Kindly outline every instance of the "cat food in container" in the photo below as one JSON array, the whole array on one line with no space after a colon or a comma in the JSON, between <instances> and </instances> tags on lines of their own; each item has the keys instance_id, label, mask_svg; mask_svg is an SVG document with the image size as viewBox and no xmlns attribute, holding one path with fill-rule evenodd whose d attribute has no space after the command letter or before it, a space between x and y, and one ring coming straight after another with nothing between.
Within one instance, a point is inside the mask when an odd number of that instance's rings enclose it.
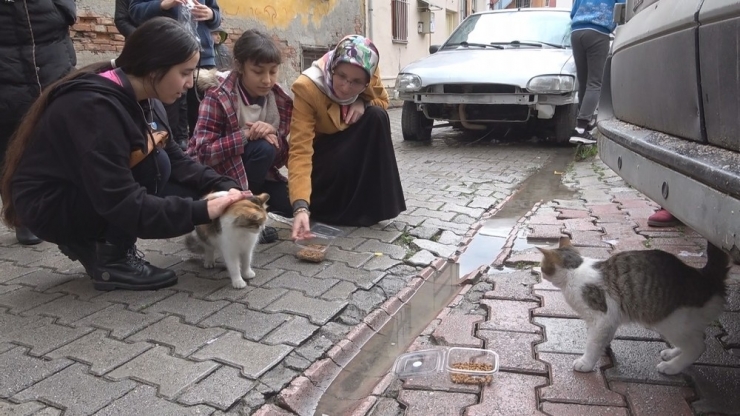
<instances>
[{"instance_id":1,"label":"cat food in container","mask_svg":"<svg viewBox=\"0 0 740 416\"><path fill-rule=\"evenodd\" d=\"M397 358L394 364L394 372L401 378L420 377L443 373L449 374L451 382L458 384L488 384L492 381L494 373L498 371L498 355L491 350L474 348L451 347L423 350L403 354Z\"/></svg>"},{"instance_id":2,"label":"cat food in container","mask_svg":"<svg viewBox=\"0 0 740 416\"><path fill-rule=\"evenodd\" d=\"M311 226L311 233L313 237L304 239L296 240L295 244L300 247L295 256L302 260L313 262L320 262L324 260L326 251L331 245L336 237L342 234L342 230L320 223L316 223Z\"/></svg>"}]
</instances>

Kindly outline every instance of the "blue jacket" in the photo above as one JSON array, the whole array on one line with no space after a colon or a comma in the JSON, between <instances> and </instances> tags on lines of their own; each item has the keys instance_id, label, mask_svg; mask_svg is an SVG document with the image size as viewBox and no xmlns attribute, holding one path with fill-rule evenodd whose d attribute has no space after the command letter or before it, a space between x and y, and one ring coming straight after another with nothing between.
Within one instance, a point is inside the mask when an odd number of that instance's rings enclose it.
<instances>
[{"instance_id":1,"label":"blue jacket","mask_svg":"<svg viewBox=\"0 0 740 416\"><path fill-rule=\"evenodd\" d=\"M215 59L214 44L211 35L211 30L216 29L221 25L221 16L220 9L216 0L201 0L201 3L211 8L214 15L213 20L197 23L197 30L201 45L200 58L199 67L215 66ZM130 16L137 25L141 25L145 21L158 16L166 16L174 19L179 20L182 5L177 6L169 10L161 10L160 6L161 0L131 0L129 11Z\"/></svg>"},{"instance_id":2,"label":"blue jacket","mask_svg":"<svg viewBox=\"0 0 740 416\"><path fill-rule=\"evenodd\" d=\"M577 30L590 29L609 34L615 29L616 25L613 20L613 11L615 3L624 3L626 0L575 0L572 7L571 16L571 27L573 31Z\"/></svg>"}]
</instances>

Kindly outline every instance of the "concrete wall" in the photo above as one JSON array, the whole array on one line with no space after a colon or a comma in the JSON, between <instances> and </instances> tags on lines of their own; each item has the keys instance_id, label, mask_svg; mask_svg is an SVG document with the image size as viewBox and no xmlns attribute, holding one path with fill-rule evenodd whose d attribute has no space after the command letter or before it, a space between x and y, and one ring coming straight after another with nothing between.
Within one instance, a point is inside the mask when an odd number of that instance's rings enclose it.
<instances>
[{"instance_id":1,"label":"concrete wall","mask_svg":"<svg viewBox=\"0 0 740 416\"><path fill-rule=\"evenodd\" d=\"M230 34L231 42L245 30L251 28L258 28L270 34L281 44L284 54L284 64L281 69L280 82L289 86L301 72L303 66L302 53L309 50L315 51L327 49L338 42L344 35L356 33L363 34L365 30L364 3L360 0L219 0L223 18L222 27ZM79 66L115 57L124 43L113 25L114 2L110 0L78 0L77 5L80 18L73 31L78 55Z\"/></svg>"},{"instance_id":2,"label":"concrete wall","mask_svg":"<svg viewBox=\"0 0 740 416\"><path fill-rule=\"evenodd\" d=\"M409 0L408 7L408 39L406 43L393 41L392 34L392 19L391 0L366 0L367 13L372 21L372 28L368 25L368 34L378 48L381 56L380 63L381 74L387 87L393 87L398 73L408 64L429 55L429 46L443 43L460 22L459 8L461 0L430 0L431 4L417 0ZM417 30L417 23L422 20L422 13L430 9L434 15L435 29L433 34L420 34ZM448 26L448 15L453 24ZM372 4L372 10L368 9Z\"/></svg>"}]
</instances>

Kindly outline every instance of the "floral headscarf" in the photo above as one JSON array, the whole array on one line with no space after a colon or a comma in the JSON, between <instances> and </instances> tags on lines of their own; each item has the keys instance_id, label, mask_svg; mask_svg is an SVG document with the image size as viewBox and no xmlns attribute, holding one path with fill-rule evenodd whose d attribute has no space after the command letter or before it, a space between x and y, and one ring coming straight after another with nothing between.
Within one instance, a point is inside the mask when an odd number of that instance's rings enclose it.
<instances>
[{"instance_id":1,"label":"floral headscarf","mask_svg":"<svg viewBox=\"0 0 740 416\"><path fill-rule=\"evenodd\" d=\"M370 79L374 75L379 61L379 54L377 49L373 43L368 39L360 35L350 35L345 37L339 42L334 50L328 52L321 58L313 63L311 67L302 73L309 77L317 86L324 93L335 102L341 105L349 105L356 101L358 95L344 100L338 98L334 91L332 83L332 74L337 65L341 63L348 63L360 67L367 73Z\"/></svg>"}]
</instances>

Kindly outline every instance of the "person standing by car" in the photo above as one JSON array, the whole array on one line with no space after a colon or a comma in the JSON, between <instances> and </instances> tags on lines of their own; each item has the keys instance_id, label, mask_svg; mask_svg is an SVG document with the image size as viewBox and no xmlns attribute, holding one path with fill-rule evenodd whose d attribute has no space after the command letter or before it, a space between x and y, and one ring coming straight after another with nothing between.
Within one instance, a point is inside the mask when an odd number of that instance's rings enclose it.
<instances>
[{"instance_id":1,"label":"person standing by car","mask_svg":"<svg viewBox=\"0 0 740 416\"><path fill-rule=\"evenodd\" d=\"M5 155L8 143L25 114L46 87L70 72L76 66L76 54L68 31L76 19L76 5L74 0L36 0L14 1L0 0L0 80L0 163L4 163ZM41 240L25 227L20 226L16 228L16 239L23 245L39 244Z\"/></svg>"},{"instance_id":2,"label":"person standing by car","mask_svg":"<svg viewBox=\"0 0 740 416\"><path fill-rule=\"evenodd\" d=\"M593 120L600 97L604 67L610 47L610 35L614 30L616 25L613 19L613 11L615 3L622 3L626 0L575 0L571 12L571 44L577 73L579 109L576 127L569 141L577 143L593 144L597 143L590 132L594 126Z\"/></svg>"},{"instance_id":3,"label":"person standing by car","mask_svg":"<svg viewBox=\"0 0 740 416\"><path fill-rule=\"evenodd\" d=\"M351 35L342 39L334 49L312 64L293 84L294 102L290 132L288 167L288 188L294 216L292 237L296 239L304 237L309 231L309 207L314 218L331 224L353 226L367 226L395 217L406 208L403 191L392 142L389 117L385 109L389 106L389 97L381 81L378 69L379 55L375 45L368 39L359 35Z\"/></svg>"}]
</instances>

